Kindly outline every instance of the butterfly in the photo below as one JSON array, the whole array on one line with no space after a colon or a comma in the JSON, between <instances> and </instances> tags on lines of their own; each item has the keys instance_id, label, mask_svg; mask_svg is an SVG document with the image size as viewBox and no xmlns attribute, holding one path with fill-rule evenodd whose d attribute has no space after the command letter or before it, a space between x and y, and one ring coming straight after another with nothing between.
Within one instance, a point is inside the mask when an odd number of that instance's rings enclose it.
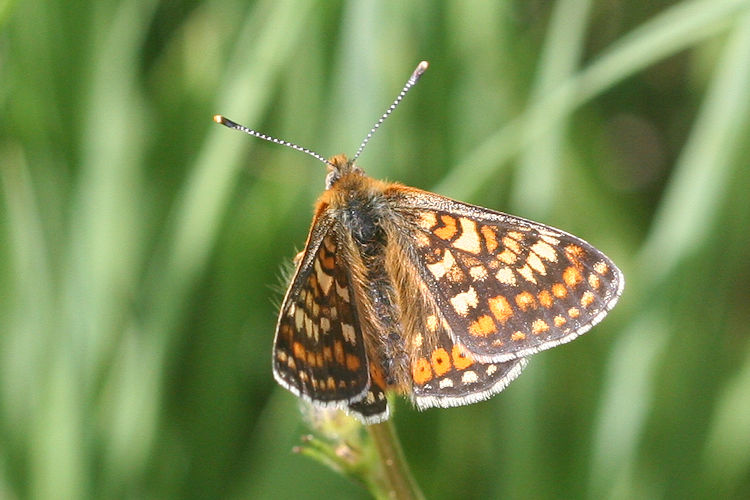
<instances>
[{"instance_id":1,"label":"butterfly","mask_svg":"<svg viewBox=\"0 0 750 500\"><path fill-rule=\"evenodd\" d=\"M214 118L219 124L308 153L328 165L325 189L316 203L311 228L303 251L295 259L296 269L280 309L273 349L273 374L280 385L316 406L341 408L368 425L389 419L388 391L408 396L419 409L465 405L486 399L502 390L521 373L531 354L573 340L599 322L615 305L624 287L624 276L607 256L580 238L552 227L400 184L372 179L355 163L366 143L425 71L428 63L421 61L394 102L373 127L351 161L343 154L327 159L309 149L253 131L218 114Z\"/></svg>"}]
</instances>

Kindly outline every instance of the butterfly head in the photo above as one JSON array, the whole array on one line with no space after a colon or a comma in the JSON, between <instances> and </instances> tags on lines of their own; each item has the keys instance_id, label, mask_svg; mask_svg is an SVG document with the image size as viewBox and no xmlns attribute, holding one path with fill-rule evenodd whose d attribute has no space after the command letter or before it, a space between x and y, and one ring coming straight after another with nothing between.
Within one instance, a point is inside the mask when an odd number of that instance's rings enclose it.
<instances>
[{"instance_id":1,"label":"butterfly head","mask_svg":"<svg viewBox=\"0 0 750 500\"><path fill-rule=\"evenodd\" d=\"M331 157L326 163L328 172L326 178L326 189L330 189L342 177L349 174L354 174L363 175L364 171L360 168L352 161L348 160L347 155L342 154Z\"/></svg>"}]
</instances>

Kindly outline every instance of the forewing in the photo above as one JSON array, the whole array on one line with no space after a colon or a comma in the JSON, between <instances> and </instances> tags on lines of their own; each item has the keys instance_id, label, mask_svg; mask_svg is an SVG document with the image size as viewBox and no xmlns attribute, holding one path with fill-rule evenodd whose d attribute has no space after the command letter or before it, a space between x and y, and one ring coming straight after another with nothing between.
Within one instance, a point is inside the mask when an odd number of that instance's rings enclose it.
<instances>
[{"instance_id":1,"label":"forewing","mask_svg":"<svg viewBox=\"0 0 750 500\"><path fill-rule=\"evenodd\" d=\"M410 190L394 204L409 228L419 272L435 302L448 323L453 341L462 343L478 360L500 362L520 358L571 340L584 333L601 320L615 304L624 286L622 274L608 257L581 239L557 229L520 218L459 202L420 190Z\"/></svg>"},{"instance_id":2,"label":"forewing","mask_svg":"<svg viewBox=\"0 0 750 500\"><path fill-rule=\"evenodd\" d=\"M350 279L335 222L322 218L315 221L303 256L283 303L278 321L273 356L274 375L278 382L295 394L310 401L327 406L343 406L361 399L366 395L369 384L368 364L350 283Z\"/></svg>"}]
</instances>

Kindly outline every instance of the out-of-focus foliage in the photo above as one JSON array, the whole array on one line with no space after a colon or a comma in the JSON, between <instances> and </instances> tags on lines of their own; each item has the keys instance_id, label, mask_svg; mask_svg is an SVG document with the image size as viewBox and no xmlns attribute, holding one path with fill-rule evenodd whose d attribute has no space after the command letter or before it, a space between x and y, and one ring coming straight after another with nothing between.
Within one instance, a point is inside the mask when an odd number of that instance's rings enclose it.
<instances>
[{"instance_id":1,"label":"out-of-focus foliage","mask_svg":"<svg viewBox=\"0 0 750 500\"><path fill-rule=\"evenodd\" d=\"M750 498L750 195L750 128L750 1L726 0L589 2L584 0L475 2L262 0L251 1L4 1L0 12L0 498L358 498L367 492L306 457L289 452L305 431L294 397L273 383L270 360L280 268L303 245L314 199L323 189L324 167L305 155L227 130L210 120L215 112L328 155L352 152L421 58L432 67L373 140L359 162L369 173L555 225L588 239L618 262L628 278L622 302L601 325L576 342L535 356L523 376L497 397L473 406L420 413L400 403L394 418L416 478L429 498Z\"/></svg>"}]
</instances>

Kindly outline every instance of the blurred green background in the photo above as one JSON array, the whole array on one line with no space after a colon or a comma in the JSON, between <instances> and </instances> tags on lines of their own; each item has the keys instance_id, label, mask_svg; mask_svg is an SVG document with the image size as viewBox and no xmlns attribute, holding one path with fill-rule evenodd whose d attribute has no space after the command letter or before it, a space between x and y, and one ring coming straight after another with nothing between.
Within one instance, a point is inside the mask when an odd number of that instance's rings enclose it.
<instances>
[{"instance_id":1,"label":"blurred green background","mask_svg":"<svg viewBox=\"0 0 750 500\"><path fill-rule=\"evenodd\" d=\"M651 1L428 1L48 0L41 2L3 0L0 11L0 498L367 498L363 489L291 449L306 431L295 398L274 383L269 362L283 266L304 244L313 202L323 187L325 169L311 157L219 127L210 119L215 112L328 155L352 152L422 58L432 67L370 144L359 162L368 173L561 227L593 243L617 261L628 279L622 301L599 327L570 345L538 354L518 381L489 401L465 407L418 413L401 400L393 417L415 475L428 498L750 498L750 194L750 2L737 0Z\"/></svg>"}]
</instances>

